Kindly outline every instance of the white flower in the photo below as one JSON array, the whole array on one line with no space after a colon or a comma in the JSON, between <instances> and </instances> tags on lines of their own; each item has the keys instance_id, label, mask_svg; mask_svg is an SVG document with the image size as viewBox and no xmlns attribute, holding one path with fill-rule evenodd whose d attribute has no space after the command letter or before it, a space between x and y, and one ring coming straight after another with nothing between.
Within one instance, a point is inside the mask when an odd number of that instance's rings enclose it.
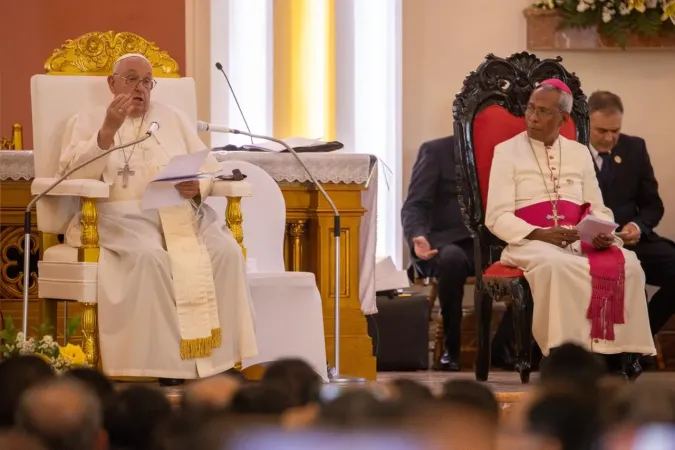
<instances>
[{"instance_id":1,"label":"white flower","mask_svg":"<svg viewBox=\"0 0 675 450\"><path fill-rule=\"evenodd\" d=\"M616 12L613 8L606 5L603 7L602 14L602 19L604 23L607 23L611 21L614 16Z\"/></svg>"},{"instance_id":2,"label":"white flower","mask_svg":"<svg viewBox=\"0 0 675 450\"><path fill-rule=\"evenodd\" d=\"M619 6L619 13L624 16L628 15L631 13L631 9L626 4L622 3Z\"/></svg>"},{"instance_id":3,"label":"white flower","mask_svg":"<svg viewBox=\"0 0 675 450\"><path fill-rule=\"evenodd\" d=\"M18 332L16 336L16 343L25 341L25 337L23 333L24 332Z\"/></svg>"},{"instance_id":4,"label":"white flower","mask_svg":"<svg viewBox=\"0 0 675 450\"><path fill-rule=\"evenodd\" d=\"M656 8L658 5L658 0L647 0L646 4L647 8Z\"/></svg>"},{"instance_id":5,"label":"white flower","mask_svg":"<svg viewBox=\"0 0 675 450\"><path fill-rule=\"evenodd\" d=\"M53 339L51 335L46 335L42 337L41 342L43 344L48 345L46 344L51 344L53 341Z\"/></svg>"},{"instance_id":6,"label":"white flower","mask_svg":"<svg viewBox=\"0 0 675 450\"><path fill-rule=\"evenodd\" d=\"M580 0L579 4L577 6L577 11L581 13L585 12L586 11L591 8L591 4L590 4L585 0Z\"/></svg>"}]
</instances>

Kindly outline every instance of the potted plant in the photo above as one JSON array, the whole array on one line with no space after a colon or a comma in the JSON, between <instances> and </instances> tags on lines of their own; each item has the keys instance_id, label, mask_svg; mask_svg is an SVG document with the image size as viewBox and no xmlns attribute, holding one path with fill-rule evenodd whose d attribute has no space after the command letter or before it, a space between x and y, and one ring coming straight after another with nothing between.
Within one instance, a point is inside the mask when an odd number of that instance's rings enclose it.
<instances>
[{"instance_id":1,"label":"potted plant","mask_svg":"<svg viewBox=\"0 0 675 450\"><path fill-rule=\"evenodd\" d=\"M581 30L595 30L599 41L597 47L648 47L653 48L675 46L675 0L545 0L535 2L526 12L527 20L548 20L548 25L555 23L558 30L574 29Z\"/></svg>"}]
</instances>

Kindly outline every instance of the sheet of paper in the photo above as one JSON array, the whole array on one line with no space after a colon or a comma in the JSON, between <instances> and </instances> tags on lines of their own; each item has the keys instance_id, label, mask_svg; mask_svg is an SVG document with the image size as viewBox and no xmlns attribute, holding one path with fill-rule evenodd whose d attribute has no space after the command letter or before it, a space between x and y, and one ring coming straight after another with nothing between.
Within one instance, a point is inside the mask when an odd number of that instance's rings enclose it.
<instances>
[{"instance_id":1,"label":"sheet of paper","mask_svg":"<svg viewBox=\"0 0 675 450\"><path fill-rule=\"evenodd\" d=\"M180 155L172 158L169 162L159 173L152 182L149 183L144 193L142 201L142 210L156 209L179 205L185 202L175 187L176 184L184 181L195 180L213 176L213 174L202 174L200 170L209 152L208 149L195 153Z\"/></svg>"},{"instance_id":2,"label":"sheet of paper","mask_svg":"<svg viewBox=\"0 0 675 450\"><path fill-rule=\"evenodd\" d=\"M173 157L169 162L156 177L154 181L158 181L182 178L187 178L194 177L200 174L200 170L206 159L210 150L207 149L202 151Z\"/></svg>"},{"instance_id":3,"label":"sheet of paper","mask_svg":"<svg viewBox=\"0 0 675 450\"><path fill-rule=\"evenodd\" d=\"M303 147L310 147L325 144L325 142L318 140L300 137L291 137L283 140L292 148ZM254 147L263 151L276 152L281 152L286 151L286 148L282 145L275 142L267 141L257 141L252 144L242 146L248 148Z\"/></svg>"},{"instance_id":4,"label":"sheet of paper","mask_svg":"<svg viewBox=\"0 0 675 450\"><path fill-rule=\"evenodd\" d=\"M595 237L599 234L610 234L614 232L618 226L618 224L595 217L596 216L587 215L577 224L576 228L580 234L580 241L588 243L592 243L594 237Z\"/></svg>"}]
</instances>

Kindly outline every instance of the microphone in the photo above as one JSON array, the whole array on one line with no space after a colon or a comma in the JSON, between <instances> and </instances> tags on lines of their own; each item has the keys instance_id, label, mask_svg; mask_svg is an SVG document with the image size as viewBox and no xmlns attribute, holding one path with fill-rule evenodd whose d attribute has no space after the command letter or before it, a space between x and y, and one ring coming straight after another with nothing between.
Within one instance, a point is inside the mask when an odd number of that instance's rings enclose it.
<instances>
[{"instance_id":1,"label":"microphone","mask_svg":"<svg viewBox=\"0 0 675 450\"><path fill-rule=\"evenodd\" d=\"M79 164L65 173L41 193L37 194L29 203L24 212L24 261L23 283L23 330L24 336L27 336L28 314L28 301L30 270L30 250L31 212L33 207L37 202L60 184L76 171L108 155L114 151L135 145L144 141L151 137L160 127L158 122L152 122L149 127L147 132L141 137L130 142L113 147Z\"/></svg>"},{"instance_id":2,"label":"microphone","mask_svg":"<svg viewBox=\"0 0 675 450\"><path fill-rule=\"evenodd\" d=\"M230 91L234 99L244 123L247 130L250 135L251 130L248 124L242 109L238 101L237 97L233 88L230 82L229 78L224 70L222 65L220 62L216 62L215 65L216 69L222 73L225 78L228 85ZM253 145L253 138L251 135L251 142ZM221 131L225 133L229 133L230 132ZM218 130L214 130L215 132L219 132Z\"/></svg>"},{"instance_id":3,"label":"microphone","mask_svg":"<svg viewBox=\"0 0 675 450\"><path fill-rule=\"evenodd\" d=\"M335 384L364 383L366 379L360 378L348 377L340 375L340 262L340 214L334 202L299 156L295 150L284 141L273 137L255 134L222 126L214 125L199 121L198 128L201 132L209 130L216 132L245 135L254 138L261 139L277 143L281 145L290 152L303 168L313 185L318 189L329 205L334 215L334 240L335 244L334 253L334 262L335 270L334 275L335 285L334 326L335 330L334 365L334 373L329 375L330 382Z\"/></svg>"}]
</instances>

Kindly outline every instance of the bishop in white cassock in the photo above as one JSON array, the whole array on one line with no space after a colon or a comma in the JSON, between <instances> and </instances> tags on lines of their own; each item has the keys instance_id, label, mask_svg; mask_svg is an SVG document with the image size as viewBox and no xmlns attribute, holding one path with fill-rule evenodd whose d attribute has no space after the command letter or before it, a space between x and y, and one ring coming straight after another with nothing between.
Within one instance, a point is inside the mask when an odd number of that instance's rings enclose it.
<instances>
[{"instance_id":1,"label":"bishop in white cassock","mask_svg":"<svg viewBox=\"0 0 675 450\"><path fill-rule=\"evenodd\" d=\"M502 264L522 268L532 291L534 303L532 333L545 356L551 349L568 342L579 344L596 353L607 354L631 353L654 354L655 350L647 316L647 302L645 296L645 275L634 252L623 249L621 240L613 235L598 235L592 245L580 242L578 233L574 228L585 214L589 214L608 221L613 221L612 211L604 205L589 151L584 145L560 136L560 128L570 117L573 100L570 89L559 80L547 80L539 85L532 94L526 111L527 131L495 147L490 177L485 223L490 231L508 244L501 256Z\"/></svg>"},{"instance_id":2,"label":"bishop in white cassock","mask_svg":"<svg viewBox=\"0 0 675 450\"><path fill-rule=\"evenodd\" d=\"M110 185L110 198L99 203L100 252L98 275L98 302L100 346L104 372L110 376L153 377L176 379L187 379L210 376L231 369L237 361L255 356L257 351L250 294L247 285L242 251L224 224L210 207L200 202L208 196L211 183L205 180L180 183L176 186L185 201L182 205L153 210L141 210L141 198L148 184L173 157L206 149L196 133L196 129L182 112L151 100L151 91L155 84L150 63L141 55L124 55L117 61L108 82L114 97L109 107L78 114L67 123L60 161L61 173L113 146L136 139L144 134L152 122L160 123L160 129L149 139L135 146L114 152L76 172L72 177L101 179ZM80 217L74 217L66 235L66 243L75 246L80 245ZM215 172L221 168L210 154L202 171Z\"/></svg>"}]
</instances>

